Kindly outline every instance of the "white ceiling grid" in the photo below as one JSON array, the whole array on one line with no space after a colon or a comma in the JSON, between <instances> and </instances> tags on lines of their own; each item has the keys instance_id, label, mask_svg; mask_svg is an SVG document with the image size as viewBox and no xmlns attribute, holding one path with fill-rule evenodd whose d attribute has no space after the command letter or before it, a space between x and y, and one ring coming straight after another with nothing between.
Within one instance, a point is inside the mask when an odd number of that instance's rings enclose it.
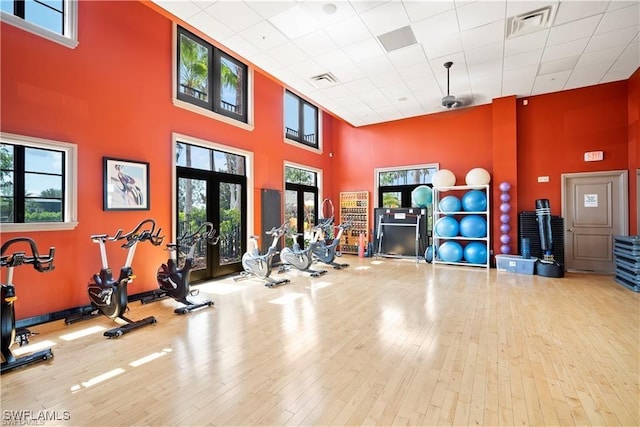
<instances>
[{"instance_id":1,"label":"white ceiling grid","mask_svg":"<svg viewBox=\"0 0 640 427\"><path fill-rule=\"evenodd\" d=\"M154 0L157 4L209 36L243 59L262 69L322 108L356 126L371 124L443 111L441 100L447 89L445 62L454 61L450 71L450 93L472 105L488 104L495 98L512 95L523 97L627 79L640 65L640 2L620 0L606 1L577 0L547 1L479 0L474 1L428 0L353 1L337 0L256 1ZM510 17L530 12L546 6L556 6L551 27L510 38L505 38L507 21ZM387 53L377 37L409 25L418 43ZM338 79L337 85L321 88L315 87L310 77L329 72Z\"/></svg>"}]
</instances>

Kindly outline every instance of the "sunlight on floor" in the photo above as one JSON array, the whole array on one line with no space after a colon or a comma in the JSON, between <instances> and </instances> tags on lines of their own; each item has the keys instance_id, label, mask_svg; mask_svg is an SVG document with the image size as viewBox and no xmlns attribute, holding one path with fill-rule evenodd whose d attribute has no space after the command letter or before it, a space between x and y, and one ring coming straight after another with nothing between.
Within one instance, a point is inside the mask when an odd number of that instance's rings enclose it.
<instances>
[{"instance_id":1,"label":"sunlight on floor","mask_svg":"<svg viewBox=\"0 0 640 427\"><path fill-rule=\"evenodd\" d=\"M62 335L59 338L65 341L72 341L76 339L80 338L96 333L104 331L107 328L100 326L93 326L91 327L85 328L78 331Z\"/></svg>"},{"instance_id":2,"label":"sunlight on floor","mask_svg":"<svg viewBox=\"0 0 640 427\"><path fill-rule=\"evenodd\" d=\"M225 295L230 294L244 290L246 286L239 285L235 283L226 283L223 281L218 282L209 282L198 286L198 289L203 292L216 295Z\"/></svg>"},{"instance_id":3,"label":"sunlight on floor","mask_svg":"<svg viewBox=\"0 0 640 427\"><path fill-rule=\"evenodd\" d=\"M32 344L26 345L13 350L12 351L15 356L19 356L30 353L36 352L56 345L55 341L48 340L44 340L46 341L39 342Z\"/></svg>"},{"instance_id":4,"label":"sunlight on floor","mask_svg":"<svg viewBox=\"0 0 640 427\"><path fill-rule=\"evenodd\" d=\"M162 351L153 353L149 355L129 363L129 365L133 367L137 367L154 360L159 358L171 352L173 350L169 349L163 349Z\"/></svg>"},{"instance_id":5,"label":"sunlight on floor","mask_svg":"<svg viewBox=\"0 0 640 427\"><path fill-rule=\"evenodd\" d=\"M314 290L318 289L321 289L330 286L334 284L333 282L321 281L323 282L315 282L311 284L312 285L306 288L308 289Z\"/></svg>"},{"instance_id":6,"label":"sunlight on floor","mask_svg":"<svg viewBox=\"0 0 640 427\"><path fill-rule=\"evenodd\" d=\"M275 299L274 299L268 302L270 303L283 305L288 304L298 299L303 297L304 295L300 293L291 293Z\"/></svg>"}]
</instances>

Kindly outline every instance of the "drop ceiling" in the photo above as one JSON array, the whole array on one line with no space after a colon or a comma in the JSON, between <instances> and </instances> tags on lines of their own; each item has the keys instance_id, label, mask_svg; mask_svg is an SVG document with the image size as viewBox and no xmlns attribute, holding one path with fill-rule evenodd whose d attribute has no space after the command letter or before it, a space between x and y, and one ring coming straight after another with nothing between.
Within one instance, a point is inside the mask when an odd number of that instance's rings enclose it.
<instances>
[{"instance_id":1,"label":"drop ceiling","mask_svg":"<svg viewBox=\"0 0 640 427\"><path fill-rule=\"evenodd\" d=\"M469 105L489 104L495 98L512 95L524 97L628 79L640 65L640 1L453 1L407 1L253 1L153 0L156 4L210 37L229 51L278 79L285 85L330 113L355 126L360 126L445 111L441 101L447 93L447 75L444 63L451 60L449 93ZM332 75L338 81L317 83L314 77Z\"/></svg>"}]
</instances>

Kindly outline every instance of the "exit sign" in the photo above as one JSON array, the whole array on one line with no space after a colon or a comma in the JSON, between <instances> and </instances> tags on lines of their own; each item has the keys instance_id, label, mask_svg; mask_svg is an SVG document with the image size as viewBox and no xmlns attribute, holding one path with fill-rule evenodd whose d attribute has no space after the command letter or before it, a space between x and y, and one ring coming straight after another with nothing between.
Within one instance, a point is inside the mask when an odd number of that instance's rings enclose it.
<instances>
[{"instance_id":1,"label":"exit sign","mask_svg":"<svg viewBox=\"0 0 640 427\"><path fill-rule=\"evenodd\" d=\"M602 161L604 157L604 155L603 151L593 151L591 152L585 152L584 155L584 162Z\"/></svg>"}]
</instances>

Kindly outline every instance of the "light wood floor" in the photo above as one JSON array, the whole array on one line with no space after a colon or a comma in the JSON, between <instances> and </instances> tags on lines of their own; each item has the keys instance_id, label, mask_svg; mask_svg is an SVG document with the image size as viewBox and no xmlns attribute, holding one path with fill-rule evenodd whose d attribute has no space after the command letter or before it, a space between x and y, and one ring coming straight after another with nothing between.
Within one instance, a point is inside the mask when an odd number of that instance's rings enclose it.
<instances>
[{"instance_id":1,"label":"light wood floor","mask_svg":"<svg viewBox=\"0 0 640 427\"><path fill-rule=\"evenodd\" d=\"M563 279L546 278L401 260L342 257L351 267L314 278L290 272L291 284L270 290L257 281L236 282L227 279L202 285L200 297L214 298L216 306L179 317L172 312L177 303L166 300L147 305L130 304L130 317L137 319L154 314L159 322L111 341L102 337L102 329L114 325L103 317L68 326L61 321L32 328L40 333L31 343L53 341L54 360L4 374L1 378L3 425L11 411L56 414L69 420L48 421L46 425L85 426L182 425L415 425L615 425L636 426L640 424L640 296L616 283L611 276L569 274ZM96 333L68 341L64 335L89 329Z\"/></svg>"}]
</instances>

